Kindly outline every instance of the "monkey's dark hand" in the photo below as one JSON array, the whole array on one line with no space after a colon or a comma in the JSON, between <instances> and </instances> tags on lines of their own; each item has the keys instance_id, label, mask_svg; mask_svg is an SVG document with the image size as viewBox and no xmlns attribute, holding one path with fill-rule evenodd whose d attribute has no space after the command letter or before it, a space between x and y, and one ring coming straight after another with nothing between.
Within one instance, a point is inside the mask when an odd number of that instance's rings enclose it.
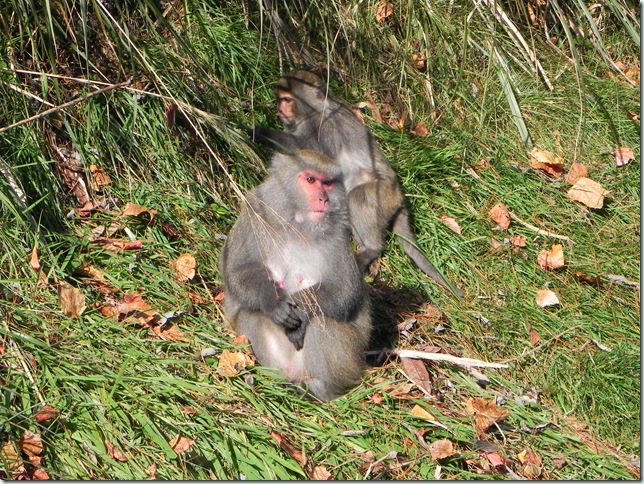
<instances>
[{"instance_id":1,"label":"monkey's dark hand","mask_svg":"<svg viewBox=\"0 0 644 484\"><path fill-rule=\"evenodd\" d=\"M304 344L304 339L306 332L306 327L309 325L302 323L297 329L291 330L286 330L286 335L287 337L298 351L302 349Z\"/></svg>"},{"instance_id":2,"label":"monkey's dark hand","mask_svg":"<svg viewBox=\"0 0 644 484\"><path fill-rule=\"evenodd\" d=\"M305 326L308 321L309 317L306 311L303 310L301 304L298 304L299 298L294 298L288 295L280 288L276 287L277 293L277 298L264 306L263 312L278 325L282 326L288 331L292 331L297 329L304 323Z\"/></svg>"}]
</instances>

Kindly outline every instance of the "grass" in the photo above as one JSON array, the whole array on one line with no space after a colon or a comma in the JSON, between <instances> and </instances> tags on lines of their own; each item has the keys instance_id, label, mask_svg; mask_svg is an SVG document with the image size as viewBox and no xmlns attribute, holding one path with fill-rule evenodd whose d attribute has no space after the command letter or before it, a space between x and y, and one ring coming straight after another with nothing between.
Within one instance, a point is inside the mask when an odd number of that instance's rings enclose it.
<instances>
[{"instance_id":1,"label":"grass","mask_svg":"<svg viewBox=\"0 0 644 484\"><path fill-rule=\"evenodd\" d=\"M640 150L639 95L631 82L639 69L636 12L621 1L611 0L589 12L579 1L541 11L531 2L479 2L476 11L468 2L396 2L390 16L377 22L377 2L306 4L302 2L166 2L162 13L155 1L93 2L47 7L39 2L11 2L0 8L0 129L104 86L133 78L130 87L91 97L63 112L0 132L0 473L5 478L89 479L303 479L325 470L337 479L497 479L535 476L520 453L533 450L541 459L537 475L543 479L633 479L639 476L640 420L639 289L610 282L609 274L639 281ZM271 84L297 64L330 73L333 92L352 104L372 99L382 115L366 108L362 113L403 184L420 244L442 271L467 293L457 301L418 273L392 238L371 287L378 337L372 348L438 349L451 354L508 363L508 369L485 369L486 385L466 370L446 363L426 363L432 390L430 397L413 385L401 360L374 355L361 383L344 397L323 405L306 400L268 370L254 365L228 377L219 367L227 352L253 353L225 324L220 305L219 251L240 207L239 194L263 179L265 153L250 144L240 125L277 125ZM568 183L548 180L531 168L523 139L588 169L590 177L611 192L602 210L590 210L567 198ZM513 220L507 232L497 231L487 212L500 201L526 223L571 238L564 246L565 268L542 272L536 262L538 254L558 242ZM80 164L97 209L68 215L81 205L59 170L62 162ZM508 410L508 417L486 433L479 433L466 405L477 396ZM57 292L63 280L84 294L87 308L79 317L64 316ZM196 257L198 274L189 282L177 280L173 264L185 252ZM98 226L119 228L108 237L119 243L141 241L139 249L118 250L93 239ZM114 316L105 311L137 292L149 307ZM536 291L546 285L560 297L561 306L541 308L535 304ZM456 453L436 462L427 446L449 439ZM633 148L636 160L617 168L612 152L618 145ZM90 164L103 168L113 181L105 186L91 186ZM154 216L120 216L128 201L157 211ZM184 336L175 341L157 324L174 313L169 323ZM457 235L439 220L443 214L457 219L463 233ZM55 419L43 420L41 410L47 404L59 412ZM517 249L504 240L525 235L527 246ZM26 445L30 431L42 439L42 449ZM42 268L33 270L29 257L36 246ZM411 412L417 405L435 417L431 422ZM190 440L187 451L173 446L177 435ZM400 333L391 326L410 321L416 324ZM543 71L535 71L530 53L537 53ZM605 55L620 63L626 76L616 71ZM273 27L277 15L290 33ZM495 453L508 460L495 468Z\"/></svg>"}]
</instances>

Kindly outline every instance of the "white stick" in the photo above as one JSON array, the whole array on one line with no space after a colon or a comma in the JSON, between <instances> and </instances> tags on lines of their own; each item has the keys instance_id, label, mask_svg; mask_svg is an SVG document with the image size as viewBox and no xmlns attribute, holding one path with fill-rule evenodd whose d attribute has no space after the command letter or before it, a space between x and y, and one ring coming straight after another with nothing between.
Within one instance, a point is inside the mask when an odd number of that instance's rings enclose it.
<instances>
[{"instance_id":1,"label":"white stick","mask_svg":"<svg viewBox=\"0 0 644 484\"><path fill-rule=\"evenodd\" d=\"M480 360L469 358L457 357L449 354L425 352L421 351L401 349L393 349L388 351L389 353L397 356L403 358L421 359L437 361L446 361L458 365L469 367L503 368L507 368L509 365L502 363L491 363Z\"/></svg>"}]
</instances>

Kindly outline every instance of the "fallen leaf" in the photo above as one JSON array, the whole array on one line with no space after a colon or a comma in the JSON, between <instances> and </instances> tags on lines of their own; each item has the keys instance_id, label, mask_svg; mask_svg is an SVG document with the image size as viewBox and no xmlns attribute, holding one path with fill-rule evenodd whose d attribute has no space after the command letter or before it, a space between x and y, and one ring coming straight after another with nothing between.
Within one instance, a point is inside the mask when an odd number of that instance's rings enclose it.
<instances>
[{"instance_id":1,"label":"fallen leaf","mask_svg":"<svg viewBox=\"0 0 644 484\"><path fill-rule=\"evenodd\" d=\"M228 350L223 350L218 363L218 367L226 376L231 377L236 375L246 368L253 365L253 360L246 354L240 351L232 352Z\"/></svg>"},{"instance_id":2,"label":"fallen leaf","mask_svg":"<svg viewBox=\"0 0 644 484\"><path fill-rule=\"evenodd\" d=\"M588 168L584 165L579 163L573 162L568 172L565 176L564 181L569 184L575 184L580 178L587 177L588 173Z\"/></svg>"},{"instance_id":3,"label":"fallen leaf","mask_svg":"<svg viewBox=\"0 0 644 484\"><path fill-rule=\"evenodd\" d=\"M559 305L560 302L556 294L552 291L548 289L539 289L537 293L536 301L537 305L543 308L548 306Z\"/></svg>"},{"instance_id":4,"label":"fallen leaf","mask_svg":"<svg viewBox=\"0 0 644 484\"><path fill-rule=\"evenodd\" d=\"M530 479L538 479L541 474L542 470L541 462L541 457L535 452L531 450L525 450L516 455L518 459L523 465L522 474L526 477Z\"/></svg>"},{"instance_id":5,"label":"fallen leaf","mask_svg":"<svg viewBox=\"0 0 644 484\"><path fill-rule=\"evenodd\" d=\"M454 449L453 444L450 440L446 439L441 439L431 443L427 447L430 453L432 459L436 461L455 455L457 453Z\"/></svg>"},{"instance_id":6,"label":"fallen leaf","mask_svg":"<svg viewBox=\"0 0 644 484\"><path fill-rule=\"evenodd\" d=\"M42 453L43 449L42 439L40 434L36 434L29 430L25 430L23 434L20 438L18 442L18 446L21 452L25 453L29 458L36 456L38 456Z\"/></svg>"},{"instance_id":7,"label":"fallen leaf","mask_svg":"<svg viewBox=\"0 0 644 484\"><path fill-rule=\"evenodd\" d=\"M563 250L563 246L560 244L554 244L549 252L546 248L540 252L538 256L537 261L539 266L542 270L563 268L565 264Z\"/></svg>"},{"instance_id":8,"label":"fallen leaf","mask_svg":"<svg viewBox=\"0 0 644 484\"><path fill-rule=\"evenodd\" d=\"M105 281L106 277L104 273L89 263L85 263L79 267L74 271L74 275L79 275L77 276L85 277L100 281Z\"/></svg>"},{"instance_id":9,"label":"fallen leaf","mask_svg":"<svg viewBox=\"0 0 644 484\"><path fill-rule=\"evenodd\" d=\"M61 310L66 317L75 318L81 315L86 308L86 304L85 297L79 289L61 280L58 285L58 297Z\"/></svg>"},{"instance_id":10,"label":"fallen leaf","mask_svg":"<svg viewBox=\"0 0 644 484\"><path fill-rule=\"evenodd\" d=\"M1 460L3 462L5 471L9 474L7 477L13 478L15 473L23 466L23 461L18 454L14 446L11 442L6 442L3 446L0 452Z\"/></svg>"},{"instance_id":11,"label":"fallen leaf","mask_svg":"<svg viewBox=\"0 0 644 484\"><path fill-rule=\"evenodd\" d=\"M488 213L491 218L500 226L504 229L508 229L510 222L510 215L508 210L503 203L499 203L492 208Z\"/></svg>"},{"instance_id":12,"label":"fallen leaf","mask_svg":"<svg viewBox=\"0 0 644 484\"><path fill-rule=\"evenodd\" d=\"M532 168L540 170L555 179L561 178L564 168L564 163L562 158L535 146L530 153L531 163Z\"/></svg>"},{"instance_id":13,"label":"fallen leaf","mask_svg":"<svg viewBox=\"0 0 644 484\"><path fill-rule=\"evenodd\" d=\"M88 167L93 176L93 180L92 187L95 191L99 191L101 186L108 185L112 183L112 181L108 174L105 172L103 168L97 166L97 165L92 164Z\"/></svg>"},{"instance_id":14,"label":"fallen leaf","mask_svg":"<svg viewBox=\"0 0 644 484\"><path fill-rule=\"evenodd\" d=\"M307 460L305 456L293 446L285 434L278 432L270 431L271 436L273 436L282 449L286 451L288 455L289 455L295 459L301 467L305 467Z\"/></svg>"},{"instance_id":15,"label":"fallen leaf","mask_svg":"<svg viewBox=\"0 0 644 484\"><path fill-rule=\"evenodd\" d=\"M321 466L315 466L312 473L311 478L313 480L334 480L331 473L327 471L325 467Z\"/></svg>"},{"instance_id":16,"label":"fallen leaf","mask_svg":"<svg viewBox=\"0 0 644 484\"><path fill-rule=\"evenodd\" d=\"M169 442L170 447L176 452L174 453L180 454L189 450L194 446L195 442L194 440L178 435Z\"/></svg>"},{"instance_id":17,"label":"fallen leaf","mask_svg":"<svg viewBox=\"0 0 644 484\"><path fill-rule=\"evenodd\" d=\"M246 335L243 334L241 335L236 336L232 343L235 345L250 345L250 341Z\"/></svg>"},{"instance_id":18,"label":"fallen leaf","mask_svg":"<svg viewBox=\"0 0 644 484\"><path fill-rule=\"evenodd\" d=\"M413 128L413 133L417 135L417 136L424 137L428 136L430 133L425 123L424 122L420 122Z\"/></svg>"},{"instance_id":19,"label":"fallen leaf","mask_svg":"<svg viewBox=\"0 0 644 484\"><path fill-rule=\"evenodd\" d=\"M533 346L537 344L540 340L540 336L538 334L530 324L529 328L530 340L531 345Z\"/></svg>"},{"instance_id":20,"label":"fallen leaf","mask_svg":"<svg viewBox=\"0 0 644 484\"><path fill-rule=\"evenodd\" d=\"M379 5L376 12L375 19L376 17L376 22L380 23L393 14L393 5L383 0Z\"/></svg>"},{"instance_id":21,"label":"fallen leaf","mask_svg":"<svg viewBox=\"0 0 644 484\"><path fill-rule=\"evenodd\" d=\"M120 218L128 216L137 216L142 214L146 214L150 216L151 220L158 211L153 209L148 209L148 208L134 203L128 202L121 213Z\"/></svg>"},{"instance_id":22,"label":"fallen leaf","mask_svg":"<svg viewBox=\"0 0 644 484\"><path fill-rule=\"evenodd\" d=\"M196 263L195 257L188 253L185 253L178 257L177 260L173 262L173 264L175 271L175 275L176 279L180 282L186 282L193 279L195 275Z\"/></svg>"},{"instance_id":23,"label":"fallen leaf","mask_svg":"<svg viewBox=\"0 0 644 484\"><path fill-rule=\"evenodd\" d=\"M43 424L48 423L56 419L60 412L56 409L48 405L44 405L41 410L34 414L34 420L39 424Z\"/></svg>"},{"instance_id":24,"label":"fallen leaf","mask_svg":"<svg viewBox=\"0 0 644 484\"><path fill-rule=\"evenodd\" d=\"M170 323L162 325L150 326L150 330L157 336L162 339L166 341L188 342L190 341L186 338L178 327Z\"/></svg>"},{"instance_id":25,"label":"fallen leaf","mask_svg":"<svg viewBox=\"0 0 644 484\"><path fill-rule=\"evenodd\" d=\"M509 414L508 410L498 406L493 402L480 397L474 398L469 397L466 403L465 412L474 418L475 428L477 435L482 436L488 428L506 418Z\"/></svg>"},{"instance_id":26,"label":"fallen leaf","mask_svg":"<svg viewBox=\"0 0 644 484\"><path fill-rule=\"evenodd\" d=\"M410 412L413 416L421 418L432 421L439 421L434 415L429 412L419 405L415 405Z\"/></svg>"},{"instance_id":27,"label":"fallen leaf","mask_svg":"<svg viewBox=\"0 0 644 484\"><path fill-rule=\"evenodd\" d=\"M458 223L454 218L444 215L440 217L441 221L446 224L449 228L455 232L460 235L461 233L461 229Z\"/></svg>"},{"instance_id":28,"label":"fallen leaf","mask_svg":"<svg viewBox=\"0 0 644 484\"><path fill-rule=\"evenodd\" d=\"M526 245L526 237L521 235L515 235L510 238L510 244L517 247L525 247Z\"/></svg>"},{"instance_id":29,"label":"fallen leaf","mask_svg":"<svg viewBox=\"0 0 644 484\"><path fill-rule=\"evenodd\" d=\"M580 202L589 207L598 209L603 207L604 197L611 192L606 190L598 183L586 177L581 177L567 193L567 197L571 200Z\"/></svg>"},{"instance_id":30,"label":"fallen leaf","mask_svg":"<svg viewBox=\"0 0 644 484\"><path fill-rule=\"evenodd\" d=\"M562 457L557 457L553 459L553 464L555 467L555 468L560 470L561 469L566 465L567 465L567 461L565 457L561 456Z\"/></svg>"},{"instance_id":31,"label":"fallen leaf","mask_svg":"<svg viewBox=\"0 0 644 484\"><path fill-rule=\"evenodd\" d=\"M635 159L634 153L632 149L628 147L617 147L614 151L616 166L620 167L628 165L631 161Z\"/></svg>"},{"instance_id":32,"label":"fallen leaf","mask_svg":"<svg viewBox=\"0 0 644 484\"><path fill-rule=\"evenodd\" d=\"M146 470L146 471L148 475L151 480L155 480L156 479L156 475L157 465L154 463L152 463Z\"/></svg>"},{"instance_id":33,"label":"fallen leaf","mask_svg":"<svg viewBox=\"0 0 644 484\"><path fill-rule=\"evenodd\" d=\"M423 360L403 357L400 360L403 366L405 373L414 384L418 386L419 389L428 395L433 395L432 380Z\"/></svg>"},{"instance_id":34,"label":"fallen leaf","mask_svg":"<svg viewBox=\"0 0 644 484\"><path fill-rule=\"evenodd\" d=\"M34 247L31 254L30 261L29 263L31 268L36 272L40 270L41 266L38 255L37 249L38 248Z\"/></svg>"},{"instance_id":35,"label":"fallen leaf","mask_svg":"<svg viewBox=\"0 0 644 484\"><path fill-rule=\"evenodd\" d=\"M500 242L493 238L490 238L491 252L495 252L499 250L502 246L502 245Z\"/></svg>"},{"instance_id":36,"label":"fallen leaf","mask_svg":"<svg viewBox=\"0 0 644 484\"><path fill-rule=\"evenodd\" d=\"M379 393L373 393L369 398L371 402L375 403L376 404L381 404L383 399L382 395Z\"/></svg>"},{"instance_id":37,"label":"fallen leaf","mask_svg":"<svg viewBox=\"0 0 644 484\"><path fill-rule=\"evenodd\" d=\"M35 468L32 475L31 479L35 481L50 480L49 476L45 470L41 468Z\"/></svg>"},{"instance_id":38,"label":"fallen leaf","mask_svg":"<svg viewBox=\"0 0 644 484\"><path fill-rule=\"evenodd\" d=\"M502 468L506 466L506 459L503 457L497 452L484 452L485 456L490 463L491 464L496 468Z\"/></svg>"},{"instance_id":39,"label":"fallen leaf","mask_svg":"<svg viewBox=\"0 0 644 484\"><path fill-rule=\"evenodd\" d=\"M104 441L107 451L108 455L114 459L120 462L127 462L128 458L117 448L108 440L106 438Z\"/></svg>"},{"instance_id":40,"label":"fallen leaf","mask_svg":"<svg viewBox=\"0 0 644 484\"><path fill-rule=\"evenodd\" d=\"M117 313L121 314L130 312L135 311L141 311L151 309L150 305L144 302L142 296L138 293L128 293L123 296L122 302L118 304L117 309Z\"/></svg>"},{"instance_id":41,"label":"fallen leaf","mask_svg":"<svg viewBox=\"0 0 644 484\"><path fill-rule=\"evenodd\" d=\"M575 271L573 274L576 279L586 284L599 288L602 284L601 278L598 275L592 276L584 273L580 271Z\"/></svg>"}]
</instances>

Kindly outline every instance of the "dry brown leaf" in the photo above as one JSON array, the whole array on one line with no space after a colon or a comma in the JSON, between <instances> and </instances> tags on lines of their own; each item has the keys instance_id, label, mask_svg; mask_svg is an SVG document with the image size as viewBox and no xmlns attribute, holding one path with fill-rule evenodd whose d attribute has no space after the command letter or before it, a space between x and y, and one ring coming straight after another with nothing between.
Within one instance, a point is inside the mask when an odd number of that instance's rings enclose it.
<instances>
[{"instance_id":1,"label":"dry brown leaf","mask_svg":"<svg viewBox=\"0 0 644 484\"><path fill-rule=\"evenodd\" d=\"M41 468L37 468L33 470L32 478L31 479L35 481L50 480L49 476L45 470Z\"/></svg>"},{"instance_id":2,"label":"dry brown leaf","mask_svg":"<svg viewBox=\"0 0 644 484\"><path fill-rule=\"evenodd\" d=\"M38 255L37 249L35 246L32 251L29 264L32 269L36 272L40 270L41 266Z\"/></svg>"},{"instance_id":3,"label":"dry brown leaf","mask_svg":"<svg viewBox=\"0 0 644 484\"><path fill-rule=\"evenodd\" d=\"M287 452L287 454L294 458L298 463L302 467L306 466L307 460L305 456L293 446L285 434L275 431L271 431L270 433L280 446L283 449Z\"/></svg>"},{"instance_id":4,"label":"dry brown leaf","mask_svg":"<svg viewBox=\"0 0 644 484\"><path fill-rule=\"evenodd\" d=\"M379 393L373 393L369 398L371 402L375 403L376 404L381 404L383 399L382 395Z\"/></svg>"},{"instance_id":5,"label":"dry brown leaf","mask_svg":"<svg viewBox=\"0 0 644 484\"><path fill-rule=\"evenodd\" d=\"M128 293L123 296L122 302L118 304L117 309L117 313L120 314L128 313L134 311L143 311L148 309L152 309L150 305L144 302L140 294L136 293Z\"/></svg>"},{"instance_id":6,"label":"dry brown leaf","mask_svg":"<svg viewBox=\"0 0 644 484\"><path fill-rule=\"evenodd\" d=\"M564 169L564 163L562 158L535 146L530 153L531 163L532 168L540 170L553 178L557 179L561 177Z\"/></svg>"},{"instance_id":7,"label":"dry brown leaf","mask_svg":"<svg viewBox=\"0 0 644 484\"><path fill-rule=\"evenodd\" d=\"M194 446L195 442L194 440L178 435L169 442L170 447L176 452L174 453L180 454L189 450Z\"/></svg>"},{"instance_id":8,"label":"dry brown leaf","mask_svg":"<svg viewBox=\"0 0 644 484\"><path fill-rule=\"evenodd\" d=\"M151 220L158 211L153 209L148 209L148 208L134 203L128 202L124 208L120 216L122 218L126 216L137 216L142 214L146 214L150 216Z\"/></svg>"},{"instance_id":9,"label":"dry brown leaf","mask_svg":"<svg viewBox=\"0 0 644 484\"><path fill-rule=\"evenodd\" d=\"M465 411L474 418L475 428L477 435L482 436L490 426L499 422L506 418L509 414L508 410L498 406L493 402L480 397L474 398L469 397L466 403Z\"/></svg>"},{"instance_id":10,"label":"dry brown leaf","mask_svg":"<svg viewBox=\"0 0 644 484\"><path fill-rule=\"evenodd\" d=\"M433 391L431 383L432 381L423 360L403 357L400 360L403 366L405 373L410 379L415 384L424 392L431 395Z\"/></svg>"},{"instance_id":11,"label":"dry brown leaf","mask_svg":"<svg viewBox=\"0 0 644 484\"><path fill-rule=\"evenodd\" d=\"M40 434L36 434L29 430L25 430L23 434L20 438L18 442L18 446L20 450L26 454L30 458L36 456L38 456L42 453L43 449L42 439Z\"/></svg>"},{"instance_id":12,"label":"dry brown leaf","mask_svg":"<svg viewBox=\"0 0 644 484\"><path fill-rule=\"evenodd\" d=\"M503 203L499 203L490 210L488 214L498 225L504 229L508 229L510 222L510 215L508 210Z\"/></svg>"},{"instance_id":13,"label":"dry brown leaf","mask_svg":"<svg viewBox=\"0 0 644 484\"><path fill-rule=\"evenodd\" d=\"M581 177L567 193L567 197L571 200L580 202L590 208L601 209L603 206L604 197L609 194L609 191L605 190L600 184L586 177Z\"/></svg>"},{"instance_id":14,"label":"dry brown leaf","mask_svg":"<svg viewBox=\"0 0 644 484\"><path fill-rule=\"evenodd\" d=\"M162 339L166 341L188 342L190 341L186 338L178 327L170 323L167 323L163 325L158 325L150 326L150 330L157 336Z\"/></svg>"},{"instance_id":15,"label":"dry brown leaf","mask_svg":"<svg viewBox=\"0 0 644 484\"><path fill-rule=\"evenodd\" d=\"M485 456L490 463L491 464L496 468L501 468L506 466L506 459L503 457L497 452L484 452Z\"/></svg>"},{"instance_id":16,"label":"dry brown leaf","mask_svg":"<svg viewBox=\"0 0 644 484\"><path fill-rule=\"evenodd\" d=\"M490 238L491 252L495 252L499 250L502 246L502 245L500 242L493 238Z\"/></svg>"},{"instance_id":17,"label":"dry brown leaf","mask_svg":"<svg viewBox=\"0 0 644 484\"><path fill-rule=\"evenodd\" d=\"M560 470L561 469L566 465L567 465L567 461L565 457L564 456L560 456L553 459L553 464L555 468Z\"/></svg>"},{"instance_id":18,"label":"dry brown leaf","mask_svg":"<svg viewBox=\"0 0 644 484\"><path fill-rule=\"evenodd\" d=\"M580 178L587 177L588 173L588 168L584 165L579 163L573 162L568 172L565 176L564 181L569 184L575 184Z\"/></svg>"},{"instance_id":19,"label":"dry brown leaf","mask_svg":"<svg viewBox=\"0 0 644 484\"><path fill-rule=\"evenodd\" d=\"M172 265L174 266L175 272L175 278L180 282L186 282L193 279L195 275L196 263L195 257L188 253L185 253L178 257L176 261L174 261Z\"/></svg>"},{"instance_id":20,"label":"dry brown leaf","mask_svg":"<svg viewBox=\"0 0 644 484\"><path fill-rule=\"evenodd\" d=\"M540 340L540 336L538 334L530 324L529 328L530 340L531 345L533 346L537 344Z\"/></svg>"},{"instance_id":21,"label":"dry brown leaf","mask_svg":"<svg viewBox=\"0 0 644 484\"><path fill-rule=\"evenodd\" d=\"M461 233L461 229L458 223L454 218L444 215L440 217L440 220L452 230L458 234L460 235Z\"/></svg>"},{"instance_id":22,"label":"dry brown leaf","mask_svg":"<svg viewBox=\"0 0 644 484\"><path fill-rule=\"evenodd\" d=\"M540 456L535 452L531 450L525 450L516 455L518 459L523 465L522 474L526 477L530 479L538 479L541 474L542 470L542 461Z\"/></svg>"},{"instance_id":23,"label":"dry brown leaf","mask_svg":"<svg viewBox=\"0 0 644 484\"><path fill-rule=\"evenodd\" d=\"M510 244L517 247L525 247L526 245L526 237L521 235L515 235L510 238Z\"/></svg>"},{"instance_id":24,"label":"dry brown leaf","mask_svg":"<svg viewBox=\"0 0 644 484\"><path fill-rule=\"evenodd\" d=\"M92 164L88 167L93 176L92 184L92 188L96 191L100 190L100 186L108 185L112 183L112 181L108 174L101 168L96 165Z\"/></svg>"},{"instance_id":25,"label":"dry brown leaf","mask_svg":"<svg viewBox=\"0 0 644 484\"><path fill-rule=\"evenodd\" d=\"M100 281L105 281L106 277L104 273L89 263L85 263L79 267L74 271L74 274L80 276L89 278Z\"/></svg>"},{"instance_id":26,"label":"dry brown leaf","mask_svg":"<svg viewBox=\"0 0 644 484\"><path fill-rule=\"evenodd\" d=\"M419 405L415 405L410 412L413 416L421 418L432 421L439 421L434 415L429 412Z\"/></svg>"},{"instance_id":27,"label":"dry brown leaf","mask_svg":"<svg viewBox=\"0 0 644 484\"><path fill-rule=\"evenodd\" d=\"M450 440L446 439L441 439L431 443L427 447L430 453L432 459L436 461L455 455L457 453L454 448L453 444Z\"/></svg>"},{"instance_id":28,"label":"dry brown leaf","mask_svg":"<svg viewBox=\"0 0 644 484\"><path fill-rule=\"evenodd\" d=\"M127 462L128 458L117 448L108 440L106 438L104 441L107 451L108 455L114 459L120 462Z\"/></svg>"},{"instance_id":29,"label":"dry brown leaf","mask_svg":"<svg viewBox=\"0 0 644 484\"><path fill-rule=\"evenodd\" d=\"M325 467L321 466L315 466L312 473L311 478L313 480L334 480L334 479L331 473L327 471Z\"/></svg>"},{"instance_id":30,"label":"dry brown leaf","mask_svg":"<svg viewBox=\"0 0 644 484\"><path fill-rule=\"evenodd\" d=\"M146 471L148 475L151 480L155 480L156 478L157 465L154 463L152 463L146 470Z\"/></svg>"},{"instance_id":31,"label":"dry brown leaf","mask_svg":"<svg viewBox=\"0 0 644 484\"><path fill-rule=\"evenodd\" d=\"M223 350L218 363L218 367L227 377L233 377L246 368L253 365L253 360L246 354L240 351L232 352L228 350Z\"/></svg>"},{"instance_id":32,"label":"dry brown leaf","mask_svg":"<svg viewBox=\"0 0 644 484\"><path fill-rule=\"evenodd\" d=\"M553 269L558 269L564 267L565 263L563 251L563 246L560 244L553 244L551 250L549 251L545 249L540 252L538 256L537 261L539 266L542 270Z\"/></svg>"},{"instance_id":33,"label":"dry brown leaf","mask_svg":"<svg viewBox=\"0 0 644 484\"><path fill-rule=\"evenodd\" d=\"M632 149L628 147L619 147L614 149L615 160L617 168L628 165L631 161L635 159L634 153Z\"/></svg>"},{"instance_id":34,"label":"dry brown leaf","mask_svg":"<svg viewBox=\"0 0 644 484\"><path fill-rule=\"evenodd\" d=\"M42 409L35 414L34 415L34 420L39 424L43 424L48 423L52 421L57 418L60 412L56 409L48 405L44 405Z\"/></svg>"},{"instance_id":35,"label":"dry brown leaf","mask_svg":"<svg viewBox=\"0 0 644 484\"><path fill-rule=\"evenodd\" d=\"M79 289L61 280L58 285L58 297L61 310L66 317L75 318L82 314L86 308L86 304L85 297Z\"/></svg>"},{"instance_id":36,"label":"dry brown leaf","mask_svg":"<svg viewBox=\"0 0 644 484\"><path fill-rule=\"evenodd\" d=\"M393 14L394 9L392 4L384 1L379 4L376 13L375 18L376 22L380 23Z\"/></svg>"},{"instance_id":37,"label":"dry brown leaf","mask_svg":"<svg viewBox=\"0 0 644 484\"><path fill-rule=\"evenodd\" d=\"M424 122L420 122L413 128L413 133L417 135L417 136L424 137L428 136L430 133L425 123Z\"/></svg>"},{"instance_id":38,"label":"dry brown leaf","mask_svg":"<svg viewBox=\"0 0 644 484\"><path fill-rule=\"evenodd\" d=\"M552 291L548 289L539 289L537 293L536 301L537 305L543 308L548 306L559 305L560 302L556 294Z\"/></svg>"},{"instance_id":39,"label":"dry brown leaf","mask_svg":"<svg viewBox=\"0 0 644 484\"><path fill-rule=\"evenodd\" d=\"M3 463L6 471L9 475L8 477L12 477L22 467L23 463L14 446L11 442L6 442L3 446L0 452L2 459L0 459Z\"/></svg>"}]
</instances>

